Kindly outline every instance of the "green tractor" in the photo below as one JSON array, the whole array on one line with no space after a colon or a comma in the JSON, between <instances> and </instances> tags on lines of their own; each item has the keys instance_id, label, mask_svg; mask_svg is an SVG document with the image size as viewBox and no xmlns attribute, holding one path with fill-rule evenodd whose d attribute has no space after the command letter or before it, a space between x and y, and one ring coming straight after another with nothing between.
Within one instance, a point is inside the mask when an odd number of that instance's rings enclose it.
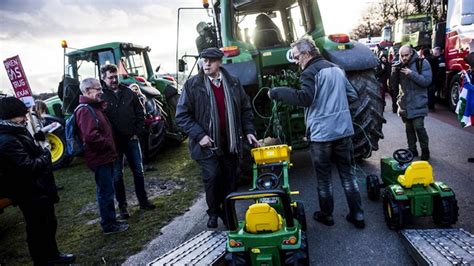
<instances>
[{"instance_id":1,"label":"green tractor","mask_svg":"<svg viewBox=\"0 0 474 266\"><path fill-rule=\"evenodd\" d=\"M326 36L318 4L316 0L219 0L210 5L205 0L203 10L207 12L208 23L215 34L216 42L224 53L223 65L230 73L238 78L252 101L255 117L255 122L259 138L272 137L277 138L280 143L286 143L296 149L308 147L303 108L274 103L268 99L266 91L276 86L291 86L298 90L300 73L291 53L290 44L302 36L309 36L313 38L325 58L341 66L346 72L348 78L359 94L359 100L351 104L354 126L356 132L353 138L354 154L357 159L368 158L372 151L378 150L378 140L383 137L382 124L386 122L383 116L384 105L381 96L381 85L376 79L373 70L378 63L377 58L365 45L350 40L347 34L333 34ZM180 21L180 12L197 8L179 8L178 16L177 67L183 73L187 66L191 65L193 58L198 59L197 49L184 46L190 42L180 43L180 38L189 38L189 36L180 37L180 29L187 20ZM255 28L255 22L258 16L263 14L268 16L276 26L271 29ZM189 74L195 69L194 65ZM196 24L185 27L192 27Z\"/></svg>"},{"instance_id":2,"label":"green tractor","mask_svg":"<svg viewBox=\"0 0 474 266\"><path fill-rule=\"evenodd\" d=\"M253 172L253 188L248 192L233 192L226 197L225 207L229 230L226 246L225 260L228 265L309 265L308 243L306 236L306 220L304 208L301 202L291 200L291 195L299 193L290 191L288 171L290 164L289 160L291 148L286 145L276 145L256 148L251 151L255 161ZM248 208L245 215L245 219L238 221L235 205L237 201L250 200L252 204Z\"/></svg>"},{"instance_id":3,"label":"green tractor","mask_svg":"<svg viewBox=\"0 0 474 266\"><path fill-rule=\"evenodd\" d=\"M380 198L380 187L385 187L383 194L383 207L386 224L391 229L397 230L401 228L413 217L432 216L434 223L440 226L445 227L455 224L458 219L458 207L454 192L449 186L442 182L434 180L432 166L426 161L418 161L412 162L414 157L410 150L400 149L395 151L392 158L389 157L381 159L381 174L382 184L380 184L379 179L376 175L370 175L366 177L367 190L369 199L376 201Z\"/></svg>"},{"instance_id":4,"label":"green tractor","mask_svg":"<svg viewBox=\"0 0 474 266\"><path fill-rule=\"evenodd\" d=\"M391 26L387 26L383 28L384 37L385 36L389 37L392 44L389 51L389 59L397 61L398 59L398 51L402 45L410 45L418 50L424 48L431 48L432 44L432 30L433 20L431 14L414 14L397 19L394 24L393 31Z\"/></svg>"},{"instance_id":5,"label":"green tractor","mask_svg":"<svg viewBox=\"0 0 474 266\"><path fill-rule=\"evenodd\" d=\"M128 86L133 90L139 90L146 96L145 105L147 116L145 122L150 128L150 136L148 142L149 157L155 157L163 143L179 145L186 137L176 126L174 117L177 103L179 96L176 83L173 77L169 76L160 77L156 73L159 69L153 70L148 54L150 51L150 47L143 47L129 43L113 42L81 49L74 49L66 54L67 43L63 40L62 45L64 49L65 63L65 75L58 88L58 96L46 100L50 121L56 121L64 125L64 119L71 115L77 106L80 93L79 84L83 78L93 77L100 79L100 66L106 64L116 64L119 68L119 76L120 82ZM70 163L71 157L65 152L64 129L62 128L48 136L52 147L53 165L57 168Z\"/></svg>"}]
</instances>

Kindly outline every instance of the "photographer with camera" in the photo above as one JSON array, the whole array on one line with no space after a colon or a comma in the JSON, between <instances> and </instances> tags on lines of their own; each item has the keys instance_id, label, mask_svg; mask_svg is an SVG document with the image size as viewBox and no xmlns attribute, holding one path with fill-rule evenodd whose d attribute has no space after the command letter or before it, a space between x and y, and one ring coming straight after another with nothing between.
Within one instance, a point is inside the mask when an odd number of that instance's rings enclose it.
<instances>
[{"instance_id":1,"label":"photographer with camera","mask_svg":"<svg viewBox=\"0 0 474 266\"><path fill-rule=\"evenodd\" d=\"M217 47L217 36L215 30L207 23L203 21L202 21L197 24L196 29L199 34L199 35L196 39L196 45L199 55L205 49L213 47Z\"/></svg>"},{"instance_id":2,"label":"photographer with camera","mask_svg":"<svg viewBox=\"0 0 474 266\"><path fill-rule=\"evenodd\" d=\"M392 65L392 71L390 79L392 90L399 91L397 98L398 114L404 123L407 137L408 149L412 152L415 157L418 156L416 145L417 140L419 141L422 153L421 160L429 160L430 156L428 145L429 139L424 124L424 118L428 112L428 92L427 88L431 84L432 76L431 68L429 62L418 57L416 51L408 45L400 47L399 54L400 60Z\"/></svg>"}]
</instances>

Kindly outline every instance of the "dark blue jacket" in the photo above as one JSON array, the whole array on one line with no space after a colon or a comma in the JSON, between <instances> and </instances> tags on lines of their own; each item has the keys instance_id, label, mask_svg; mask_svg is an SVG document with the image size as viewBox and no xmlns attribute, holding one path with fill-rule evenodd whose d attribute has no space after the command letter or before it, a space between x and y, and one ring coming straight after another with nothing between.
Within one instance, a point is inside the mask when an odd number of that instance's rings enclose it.
<instances>
[{"instance_id":1,"label":"dark blue jacket","mask_svg":"<svg viewBox=\"0 0 474 266\"><path fill-rule=\"evenodd\" d=\"M204 78L209 78L202 72L194 76L187 81L184 86L177 106L176 115L176 120L177 124L189 137L189 146L191 157L195 160L206 159L215 155L209 148L204 148L199 145L199 141L206 135L211 136L210 128L211 114L209 96L204 82ZM253 115L249 97L245 92L238 79L230 75L225 69L221 68L221 74L225 76L229 83L231 91L233 95L235 115L237 140L239 143L237 144L238 152L241 154L244 145L248 142L245 136L248 134L255 134L255 130L253 124Z\"/></svg>"}]
</instances>

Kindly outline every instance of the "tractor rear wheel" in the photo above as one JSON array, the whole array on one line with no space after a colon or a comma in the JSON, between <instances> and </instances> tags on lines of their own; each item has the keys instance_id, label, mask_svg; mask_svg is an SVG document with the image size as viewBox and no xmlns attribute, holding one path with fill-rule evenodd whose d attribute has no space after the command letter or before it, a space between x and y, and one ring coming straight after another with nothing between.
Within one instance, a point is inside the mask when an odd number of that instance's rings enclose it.
<instances>
[{"instance_id":1,"label":"tractor rear wheel","mask_svg":"<svg viewBox=\"0 0 474 266\"><path fill-rule=\"evenodd\" d=\"M250 257L248 253L249 252L226 252L225 257L225 264L231 266L241 266L250 265L251 263Z\"/></svg>"},{"instance_id":2,"label":"tractor rear wheel","mask_svg":"<svg viewBox=\"0 0 474 266\"><path fill-rule=\"evenodd\" d=\"M380 185L378 176L374 175L368 175L366 178L366 184L368 196L370 200L375 201L379 200L380 196Z\"/></svg>"},{"instance_id":3,"label":"tractor rear wheel","mask_svg":"<svg viewBox=\"0 0 474 266\"><path fill-rule=\"evenodd\" d=\"M304 231L306 231L307 227L305 211L303 203L300 201L296 201L297 205L293 209L294 217L297 219L301 226L301 230Z\"/></svg>"},{"instance_id":4,"label":"tractor rear wheel","mask_svg":"<svg viewBox=\"0 0 474 266\"><path fill-rule=\"evenodd\" d=\"M287 251L283 253L284 255L282 265L304 266L310 265L309 264L309 252L308 243L305 231L301 231L301 244L299 249L297 250L291 251Z\"/></svg>"},{"instance_id":5,"label":"tractor rear wheel","mask_svg":"<svg viewBox=\"0 0 474 266\"><path fill-rule=\"evenodd\" d=\"M353 122L355 134L352 138L354 150L354 158L359 160L367 158L371 156L371 152L378 150L378 143L379 139L383 139L382 126L386 121L383 116L384 106L384 102L382 98L382 86L376 79L375 74L373 70L366 70L362 71L347 72L347 76L350 82L358 93L359 99L356 101L350 104L351 113L353 118Z\"/></svg>"},{"instance_id":6,"label":"tractor rear wheel","mask_svg":"<svg viewBox=\"0 0 474 266\"><path fill-rule=\"evenodd\" d=\"M52 161L52 166L54 170L67 166L71 162L73 158L67 154L66 147L65 135L63 126L51 133L47 133L47 139L49 142L51 148L50 149Z\"/></svg>"},{"instance_id":7,"label":"tractor rear wheel","mask_svg":"<svg viewBox=\"0 0 474 266\"><path fill-rule=\"evenodd\" d=\"M456 198L454 197L443 197L445 198L437 197L434 199L434 203L433 220L435 224L444 227L448 227L451 225L456 223L458 219L458 212L459 208L458 207Z\"/></svg>"},{"instance_id":8,"label":"tractor rear wheel","mask_svg":"<svg viewBox=\"0 0 474 266\"><path fill-rule=\"evenodd\" d=\"M383 201L383 209L384 213L385 221L387 225L390 229L395 230L401 229L404 225L404 202L396 201L394 197L388 188L384 190Z\"/></svg>"}]
</instances>

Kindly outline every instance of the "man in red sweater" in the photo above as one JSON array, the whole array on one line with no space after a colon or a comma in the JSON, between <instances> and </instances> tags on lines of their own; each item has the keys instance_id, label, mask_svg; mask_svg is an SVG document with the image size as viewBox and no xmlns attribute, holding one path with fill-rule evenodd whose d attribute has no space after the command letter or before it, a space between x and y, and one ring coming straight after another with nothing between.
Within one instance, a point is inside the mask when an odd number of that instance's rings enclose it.
<instances>
[{"instance_id":1,"label":"man in red sweater","mask_svg":"<svg viewBox=\"0 0 474 266\"><path fill-rule=\"evenodd\" d=\"M99 206L99 210L101 218L101 224L104 234L111 234L126 231L128 228L128 223L121 221L117 221L116 216L114 202L114 195L113 172L114 161L118 158L111 126L107 118L103 113L106 103L101 100L102 93L102 88L99 81L94 78L86 78L81 82L80 87L82 94L79 99L80 104L75 111L76 120L80 136L85 146L84 157L87 165L95 174L96 188L96 195Z\"/></svg>"},{"instance_id":2,"label":"man in red sweater","mask_svg":"<svg viewBox=\"0 0 474 266\"><path fill-rule=\"evenodd\" d=\"M185 84L177 106L176 118L177 124L189 135L189 148L192 159L196 160L201 167L207 202L209 219L207 224L208 228L216 228L218 224L217 218L220 217L226 225L223 206L225 198L229 193L235 190L236 174L239 158L242 154L243 145L259 145L255 137L255 130L253 124L253 116L249 98L246 94L238 79L232 76L221 66L223 54L218 48L207 48L200 54L203 59L203 65L199 73L188 80Z\"/></svg>"}]
</instances>

